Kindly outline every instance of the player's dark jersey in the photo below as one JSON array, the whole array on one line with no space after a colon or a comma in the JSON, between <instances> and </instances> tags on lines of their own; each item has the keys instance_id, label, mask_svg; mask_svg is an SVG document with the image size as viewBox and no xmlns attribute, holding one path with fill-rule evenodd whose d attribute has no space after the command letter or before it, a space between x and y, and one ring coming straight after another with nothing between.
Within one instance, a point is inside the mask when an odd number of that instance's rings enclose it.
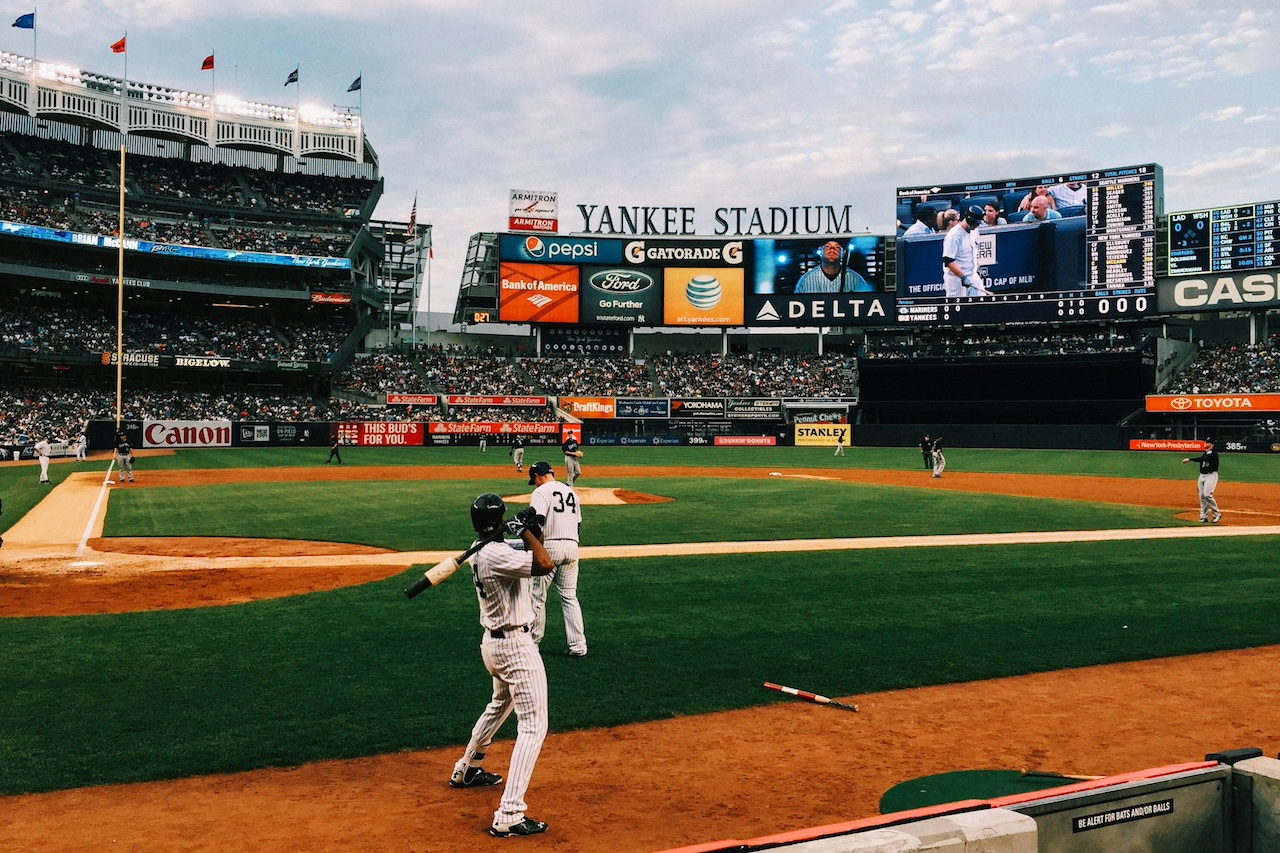
<instances>
[{"instance_id":1,"label":"player's dark jersey","mask_svg":"<svg viewBox=\"0 0 1280 853\"><path fill-rule=\"evenodd\" d=\"M569 438L563 443L562 447L564 454L569 454L577 452L579 448L578 442L574 438Z\"/></svg>"},{"instance_id":2,"label":"player's dark jersey","mask_svg":"<svg viewBox=\"0 0 1280 853\"><path fill-rule=\"evenodd\" d=\"M1219 453L1213 448L1207 448L1201 456L1191 458L1190 461L1195 462L1199 464L1199 474L1205 474L1216 473L1219 469Z\"/></svg>"}]
</instances>

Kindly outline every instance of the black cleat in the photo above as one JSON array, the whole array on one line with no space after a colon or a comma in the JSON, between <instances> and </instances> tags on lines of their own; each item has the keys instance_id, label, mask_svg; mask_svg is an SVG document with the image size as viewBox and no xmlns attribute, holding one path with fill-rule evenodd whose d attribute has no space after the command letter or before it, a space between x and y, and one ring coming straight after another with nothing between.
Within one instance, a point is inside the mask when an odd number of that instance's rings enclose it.
<instances>
[{"instance_id":1,"label":"black cleat","mask_svg":"<svg viewBox=\"0 0 1280 853\"><path fill-rule=\"evenodd\" d=\"M503 777L485 770L481 767L473 766L467 768L463 771L455 771L449 782L450 786L456 788L491 787L500 783Z\"/></svg>"},{"instance_id":2,"label":"black cleat","mask_svg":"<svg viewBox=\"0 0 1280 853\"><path fill-rule=\"evenodd\" d=\"M494 837L500 838L514 836L530 836L545 832L548 827L547 823L534 820L527 817L518 822L504 825L493 825L489 830L489 834Z\"/></svg>"}]
</instances>

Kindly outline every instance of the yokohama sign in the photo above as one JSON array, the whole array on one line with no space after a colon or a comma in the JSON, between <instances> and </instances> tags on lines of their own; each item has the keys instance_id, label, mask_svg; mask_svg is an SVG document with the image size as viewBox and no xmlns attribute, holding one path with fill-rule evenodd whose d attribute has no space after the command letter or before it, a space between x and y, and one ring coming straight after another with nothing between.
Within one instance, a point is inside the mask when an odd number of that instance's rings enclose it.
<instances>
[{"instance_id":1,"label":"yokohama sign","mask_svg":"<svg viewBox=\"0 0 1280 853\"><path fill-rule=\"evenodd\" d=\"M1146 412L1181 413L1228 412L1280 412L1280 394L1215 394L1203 395L1190 394L1186 395L1148 396L1146 400Z\"/></svg>"},{"instance_id":2,"label":"yokohama sign","mask_svg":"<svg viewBox=\"0 0 1280 853\"><path fill-rule=\"evenodd\" d=\"M230 447L232 431L231 421L154 421L144 420L142 429L143 447L186 448Z\"/></svg>"}]
</instances>

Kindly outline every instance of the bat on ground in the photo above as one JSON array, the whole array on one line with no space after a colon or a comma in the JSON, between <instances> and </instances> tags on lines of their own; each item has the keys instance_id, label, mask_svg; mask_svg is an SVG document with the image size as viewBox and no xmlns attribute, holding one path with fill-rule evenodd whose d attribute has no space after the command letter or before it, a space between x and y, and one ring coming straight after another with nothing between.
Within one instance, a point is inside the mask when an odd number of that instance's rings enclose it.
<instances>
[{"instance_id":1,"label":"bat on ground","mask_svg":"<svg viewBox=\"0 0 1280 853\"><path fill-rule=\"evenodd\" d=\"M795 696L819 704L827 705L856 713L859 706L843 703L825 696L797 689L768 682L764 682L764 687L773 690Z\"/></svg>"},{"instance_id":2,"label":"bat on ground","mask_svg":"<svg viewBox=\"0 0 1280 853\"><path fill-rule=\"evenodd\" d=\"M425 572L424 577L405 590L404 594L407 598L412 599L429 588L443 582L454 573L465 560L485 545L500 539L485 538L478 541L462 554L456 557L449 557L433 566Z\"/></svg>"},{"instance_id":3,"label":"bat on ground","mask_svg":"<svg viewBox=\"0 0 1280 853\"><path fill-rule=\"evenodd\" d=\"M1041 771L1022 769L1020 776L1034 778L1051 778L1072 780L1079 781L1093 781L1104 778L1105 776L1072 774L1066 774L1048 771Z\"/></svg>"}]
</instances>

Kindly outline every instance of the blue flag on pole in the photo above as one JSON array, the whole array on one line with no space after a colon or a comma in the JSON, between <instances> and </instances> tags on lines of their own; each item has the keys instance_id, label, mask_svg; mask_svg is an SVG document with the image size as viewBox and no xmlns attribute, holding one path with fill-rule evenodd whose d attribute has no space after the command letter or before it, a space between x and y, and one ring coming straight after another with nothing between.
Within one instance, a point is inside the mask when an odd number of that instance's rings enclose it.
<instances>
[{"instance_id":1,"label":"blue flag on pole","mask_svg":"<svg viewBox=\"0 0 1280 853\"><path fill-rule=\"evenodd\" d=\"M363 75L359 76L352 82L347 91L350 92L357 91L362 89L362 76Z\"/></svg>"},{"instance_id":2,"label":"blue flag on pole","mask_svg":"<svg viewBox=\"0 0 1280 853\"><path fill-rule=\"evenodd\" d=\"M20 15L11 26L17 28L30 29L34 29L35 25L35 12Z\"/></svg>"},{"instance_id":3,"label":"blue flag on pole","mask_svg":"<svg viewBox=\"0 0 1280 853\"><path fill-rule=\"evenodd\" d=\"M298 83L299 79L299 69L295 68L288 76L284 85L287 86L291 84Z\"/></svg>"}]
</instances>

